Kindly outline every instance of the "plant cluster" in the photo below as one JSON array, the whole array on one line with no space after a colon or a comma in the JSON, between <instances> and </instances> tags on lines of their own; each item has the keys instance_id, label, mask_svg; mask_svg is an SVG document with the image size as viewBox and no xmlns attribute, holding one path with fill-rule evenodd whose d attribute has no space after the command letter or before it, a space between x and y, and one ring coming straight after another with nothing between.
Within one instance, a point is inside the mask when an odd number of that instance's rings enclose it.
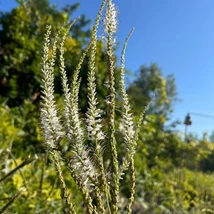
<instances>
[{"instance_id":1,"label":"plant cluster","mask_svg":"<svg viewBox=\"0 0 214 214\"><path fill-rule=\"evenodd\" d=\"M142 118L147 108L143 109L135 126L128 97L126 92L124 80L125 65L125 52L128 41L133 31L133 29L129 35L124 45L121 57L120 86L122 97L121 119L119 132L123 135L123 143L126 150L125 156L119 164L117 148L118 141L116 137L116 133L118 128L116 124L116 106L115 73L114 69L115 59L114 53L115 39L115 35L117 28L117 10L114 3L110 0L104 0L98 13L93 29L91 41L85 50L73 74L71 85L68 84L64 59L64 43L70 27L75 23L75 21L70 25L65 33L59 33L55 38L51 47L51 26L48 27L44 43L44 53L42 59L42 98L41 121L46 147L55 165L61 184L61 194L71 213L76 213L75 206L70 199L70 195L69 190L64 180L62 168L65 165L75 182L83 196L84 204L88 213L118 213L124 206L120 200L121 196L120 191L120 182L126 169L130 169L130 196L125 206L128 213L132 211L131 207L134 200L135 188L135 178L134 155ZM102 12L105 7L105 11L103 24L104 30L104 36L106 44L106 54L107 62L106 73L108 82L107 87L108 94L106 98L106 113L97 107L99 101L96 96L96 67L95 60L97 40L97 32ZM79 110L78 96L81 85L80 69L87 52L89 53L88 74L88 92L87 96L88 102L88 108L85 117L81 117ZM60 69L64 100L62 114L60 115L54 99L54 70L58 46L59 46L60 62ZM105 152L108 152L108 160L104 160ZM108 119L104 122L103 117L104 113ZM62 38L60 44L58 45L58 37ZM107 146L109 150L105 149Z\"/></svg>"}]
</instances>

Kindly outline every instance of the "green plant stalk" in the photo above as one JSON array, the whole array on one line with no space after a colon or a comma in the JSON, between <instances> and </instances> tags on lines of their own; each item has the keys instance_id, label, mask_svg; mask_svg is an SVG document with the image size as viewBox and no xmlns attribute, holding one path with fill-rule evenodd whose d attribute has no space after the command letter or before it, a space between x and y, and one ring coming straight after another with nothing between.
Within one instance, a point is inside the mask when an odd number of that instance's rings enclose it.
<instances>
[{"instance_id":1,"label":"green plant stalk","mask_svg":"<svg viewBox=\"0 0 214 214\"><path fill-rule=\"evenodd\" d=\"M117 213L118 196L119 192L119 187L118 168L118 163L116 146L115 131L115 123L114 125L115 119L115 94L114 81L113 66L113 62L111 56L109 56L109 61L110 81L110 95L109 118L110 122L109 123L109 127L110 145L112 157L112 162L113 172L112 176L113 178L113 186L111 190L112 192L112 211L113 213Z\"/></svg>"},{"instance_id":2,"label":"green plant stalk","mask_svg":"<svg viewBox=\"0 0 214 214\"><path fill-rule=\"evenodd\" d=\"M115 93L114 80L115 82L114 73L114 62L112 48L113 50L112 43L112 39L111 32L108 37L108 42L109 42L108 46L107 51L109 51L108 59L109 67L109 71L110 89L110 93L109 98L110 96L109 113L109 121L110 119L109 126L109 130L110 142L112 157L113 175L113 179L112 198L112 211L113 213L117 213L118 208L117 208L119 192L119 186L118 167L118 162L116 146L115 131Z\"/></svg>"},{"instance_id":3,"label":"green plant stalk","mask_svg":"<svg viewBox=\"0 0 214 214\"><path fill-rule=\"evenodd\" d=\"M112 158L112 177L111 196L112 201L111 204L111 210L113 214L115 213L116 214L118 210L118 206L119 188L119 182L118 165L118 161L116 145L115 132L115 84L114 69L114 65L115 59L114 58L113 43L114 45L113 38L113 33L111 27L112 26L106 26L108 27L107 48L108 70L109 74L109 134L110 146ZM108 6L107 6L111 11L110 7L113 1L109 0L108 1ZM110 25L112 24L111 22Z\"/></svg>"},{"instance_id":4,"label":"green plant stalk","mask_svg":"<svg viewBox=\"0 0 214 214\"><path fill-rule=\"evenodd\" d=\"M29 196L29 189L27 184L26 179L20 167L19 169L18 169L23 180L25 188L26 188L28 194ZM9 154L12 158L16 166L17 168L18 166L16 159L12 153L11 150L9 150ZM29 164L33 161L35 160L33 158L32 160Z\"/></svg>"},{"instance_id":5,"label":"green plant stalk","mask_svg":"<svg viewBox=\"0 0 214 214\"><path fill-rule=\"evenodd\" d=\"M82 193L83 198L84 198L88 214L92 214L96 212L92 212L95 210L93 205L92 204L92 199L88 191L88 190L84 184L81 178L78 177L72 168L73 167L69 167L69 171L71 175L71 176L74 180L78 187Z\"/></svg>"},{"instance_id":6,"label":"green plant stalk","mask_svg":"<svg viewBox=\"0 0 214 214\"><path fill-rule=\"evenodd\" d=\"M61 196L62 198L66 203L69 208L69 213L72 214L76 214L76 211L74 206L70 200L70 194L68 193L68 189L66 185L63 177L61 168L60 164L59 155L56 151L53 151L52 156L53 154L53 159L55 164L56 170L57 171L61 186Z\"/></svg>"},{"instance_id":7,"label":"green plant stalk","mask_svg":"<svg viewBox=\"0 0 214 214\"><path fill-rule=\"evenodd\" d=\"M70 175L74 180L74 181L81 192L87 208L87 212L90 214L92 214L94 210L94 206L92 204L92 199L87 188L80 177L77 175L72 165L73 164L70 164L68 159L66 157L65 151L64 153L62 149L59 149L59 155L63 160L67 167L70 173ZM96 183L93 184L96 186L98 186L98 184ZM60 148L60 145L57 146Z\"/></svg>"},{"instance_id":8,"label":"green plant stalk","mask_svg":"<svg viewBox=\"0 0 214 214\"><path fill-rule=\"evenodd\" d=\"M100 171L101 175L101 186L103 190L104 194L105 193L107 208L108 206L108 213L111 213L110 205L109 204L109 200L110 196L109 187L107 183L107 181L105 175L103 160L102 156L99 149L98 150L96 145L95 151L98 156L98 167Z\"/></svg>"},{"instance_id":9,"label":"green plant stalk","mask_svg":"<svg viewBox=\"0 0 214 214\"><path fill-rule=\"evenodd\" d=\"M98 210L102 213L105 213L105 208L104 210L103 202L101 197L101 193L100 192L99 187L95 187L95 193L97 201L98 206Z\"/></svg>"},{"instance_id":10,"label":"green plant stalk","mask_svg":"<svg viewBox=\"0 0 214 214\"><path fill-rule=\"evenodd\" d=\"M73 76L72 80L72 84L71 89L72 87L71 94L72 96L70 97L73 97L73 100L76 104L78 100L79 89L78 84L78 81L79 83L78 79L81 67L84 60L89 50L90 49L93 42L93 39L88 45L84 51L75 70Z\"/></svg>"},{"instance_id":11,"label":"green plant stalk","mask_svg":"<svg viewBox=\"0 0 214 214\"><path fill-rule=\"evenodd\" d=\"M96 106L98 104L96 98L96 86L95 79L96 81L95 72L95 61L96 49L97 35L97 31L102 12L107 0L104 0L102 3L97 16L94 27L93 26L92 41L91 50L90 54L89 63L88 85L89 90L88 95L89 104L88 115L90 115L93 120L93 129L97 129L96 128L98 124L98 121L96 120L95 113L97 111ZM101 186L105 194L107 207L108 207L108 211L110 214L109 197L110 193L109 192L109 187L107 183L103 161L102 155L100 149L101 151L101 146L96 132L94 136L95 146L95 154L97 158L98 164L98 168L100 173L101 179Z\"/></svg>"},{"instance_id":12,"label":"green plant stalk","mask_svg":"<svg viewBox=\"0 0 214 214\"><path fill-rule=\"evenodd\" d=\"M20 195L24 190L25 192L25 187L21 187L23 188L20 188L17 194L13 196L9 202L0 210L0 214L3 214L10 205L12 205L12 204Z\"/></svg>"},{"instance_id":13,"label":"green plant stalk","mask_svg":"<svg viewBox=\"0 0 214 214\"><path fill-rule=\"evenodd\" d=\"M141 124L144 116L146 112L146 111L150 105L153 100L155 96L155 93L150 100L147 105L142 111L140 114L140 115L137 122L136 129L134 137L134 141L137 142L139 135Z\"/></svg>"},{"instance_id":14,"label":"green plant stalk","mask_svg":"<svg viewBox=\"0 0 214 214\"><path fill-rule=\"evenodd\" d=\"M46 153L42 155L42 170L40 179L40 183L38 192L38 196L41 197L42 195L42 191L44 178L44 174L47 162L47 153Z\"/></svg>"},{"instance_id":15,"label":"green plant stalk","mask_svg":"<svg viewBox=\"0 0 214 214\"><path fill-rule=\"evenodd\" d=\"M12 175L18 170L19 170L26 165L30 164L34 159L35 158L29 158L25 160L19 165L14 169L12 170L2 178L1 177L0 182L4 181L5 179Z\"/></svg>"},{"instance_id":16,"label":"green plant stalk","mask_svg":"<svg viewBox=\"0 0 214 214\"><path fill-rule=\"evenodd\" d=\"M134 158L132 157L130 164L131 181L130 196L129 201L127 206L128 210L128 214L131 214L132 210L132 208L131 207L134 201L135 189L136 184L135 171L134 162Z\"/></svg>"}]
</instances>

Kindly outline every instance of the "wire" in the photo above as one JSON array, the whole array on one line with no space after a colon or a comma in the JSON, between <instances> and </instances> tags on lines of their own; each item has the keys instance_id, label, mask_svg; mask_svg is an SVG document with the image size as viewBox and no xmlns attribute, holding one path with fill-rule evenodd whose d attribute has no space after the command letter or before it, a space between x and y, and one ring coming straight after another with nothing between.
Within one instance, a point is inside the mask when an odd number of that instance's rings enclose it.
<instances>
[{"instance_id":1,"label":"wire","mask_svg":"<svg viewBox=\"0 0 214 214\"><path fill-rule=\"evenodd\" d=\"M214 116L205 114L198 113L192 112L190 112L190 115L193 115L207 118L214 120Z\"/></svg>"}]
</instances>

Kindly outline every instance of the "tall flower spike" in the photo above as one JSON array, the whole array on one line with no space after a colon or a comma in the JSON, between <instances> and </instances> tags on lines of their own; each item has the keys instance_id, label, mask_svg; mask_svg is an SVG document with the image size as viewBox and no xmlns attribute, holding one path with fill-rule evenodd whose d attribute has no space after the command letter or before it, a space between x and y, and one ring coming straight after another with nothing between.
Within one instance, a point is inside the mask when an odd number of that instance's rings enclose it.
<instances>
[{"instance_id":1,"label":"tall flower spike","mask_svg":"<svg viewBox=\"0 0 214 214\"><path fill-rule=\"evenodd\" d=\"M71 127L69 115L70 102L71 96L70 88L68 82L67 75L65 70L64 53L64 45L65 41L70 29L79 18L77 18L72 22L66 30L62 38L60 45L60 72L61 76L62 84L64 99L64 116L66 128L66 134L70 135L69 134L69 131L67 131L71 129Z\"/></svg>"},{"instance_id":2,"label":"tall flower spike","mask_svg":"<svg viewBox=\"0 0 214 214\"><path fill-rule=\"evenodd\" d=\"M117 18L118 12L114 3L111 2L113 1L109 1L108 6L106 9L106 12L103 23L104 27L104 31L105 33L109 33L111 31L112 33L116 33L117 29L118 22Z\"/></svg>"},{"instance_id":3,"label":"tall flower spike","mask_svg":"<svg viewBox=\"0 0 214 214\"><path fill-rule=\"evenodd\" d=\"M52 50L51 58L49 60L50 48L49 50L50 42L51 26L47 27L47 32L45 36L45 40L43 49L42 66L42 99L43 99L41 111L41 122L43 130L43 134L45 139L46 144L52 148L55 148L56 144L56 142L60 137L64 135L64 132L62 131L62 127L60 123L60 119L57 113L57 111L54 98L54 65L55 67L56 50L58 34L55 38Z\"/></svg>"},{"instance_id":4,"label":"tall flower spike","mask_svg":"<svg viewBox=\"0 0 214 214\"><path fill-rule=\"evenodd\" d=\"M96 19L95 24L93 28L92 39L92 43L91 47L89 63L88 82L88 101L89 105L87 113L87 119L86 119L88 135L89 140L93 140L98 141L103 140L105 136L102 130L101 119L101 110L97 108L97 104L98 104L96 96L96 89L95 62L96 49L97 37L97 30L101 16L104 7L106 2L106 0L102 2L102 4L98 13L98 15Z\"/></svg>"},{"instance_id":5,"label":"tall flower spike","mask_svg":"<svg viewBox=\"0 0 214 214\"><path fill-rule=\"evenodd\" d=\"M99 10L93 29L92 38L92 42L89 61L88 83L88 103L89 105L86 116L87 116L86 120L87 126L88 139L92 141L93 141L95 147L94 156L95 157L99 167L98 171L100 172L100 179L101 183L100 186L106 197L106 207L108 208L108 212L110 212L109 201L109 190L104 168L102 153L102 147L101 142L105 137L104 133L102 129L101 116L101 110L97 108L97 104L98 104L96 96L96 85L95 64L96 47L97 43L97 31L102 12L107 0L104 0Z\"/></svg>"},{"instance_id":6,"label":"tall flower spike","mask_svg":"<svg viewBox=\"0 0 214 214\"><path fill-rule=\"evenodd\" d=\"M134 135L135 133L134 128L133 117L132 119L131 108L129 102L128 96L125 87L124 77L125 69L125 53L128 42L134 30L133 28L132 30L129 34L124 44L121 56L121 71L120 84L122 96L122 122L121 120L122 126L122 131L124 139L124 141L126 144L127 151L126 156L120 170L120 178L123 173L128 167L131 159L134 155L136 143L134 140Z\"/></svg>"},{"instance_id":7,"label":"tall flower spike","mask_svg":"<svg viewBox=\"0 0 214 214\"><path fill-rule=\"evenodd\" d=\"M120 173L119 174L121 179L122 173L123 175L124 170L127 170L128 166L131 165L130 169L131 179L131 192L130 190L131 195L127 206L128 210L128 213L131 213L132 209L131 208L134 198L135 189L135 178L134 159L134 155L135 151L136 143L134 140L134 136L135 132L134 129L133 118L131 112L131 108L130 106L128 96L125 87L124 75L125 71L125 53L128 42L134 30L133 28L132 30L128 36L124 44L121 56L121 75L120 84L122 95L122 132L124 137L124 141L126 144L127 151L124 160L120 169Z\"/></svg>"},{"instance_id":8,"label":"tall flower spike","mask_svg":"<svg viewBox=\"0 0 214 214\"><path fill-rule=\"evenodd\" d=\"M108 66L109 88L108 103L109 103L108 107L109 127L109 142L111 151L112 159L112 179L111 196L112 200L111 203L111 207L112 213L116 213L118 212L118 208L119 186L118 161L116 145L117 143L115 137L115 92L116 94L115 88L115 84L114 63L115 65L114 46L115 42L113 36L116 31L117 21L115 5L112 2L112 0L108 0L108 3L104 20L104 29L107 34L107 45L106 49Z\"/></svg>"}]
</instances>

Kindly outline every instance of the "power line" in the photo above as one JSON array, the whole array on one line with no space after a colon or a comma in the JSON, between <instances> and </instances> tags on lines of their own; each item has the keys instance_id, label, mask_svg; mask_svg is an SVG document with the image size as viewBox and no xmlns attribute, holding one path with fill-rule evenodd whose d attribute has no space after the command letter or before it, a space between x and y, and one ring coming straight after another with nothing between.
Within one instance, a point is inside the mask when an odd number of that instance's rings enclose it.
<instances>
[{"instance_id":1,"label":"power line","mask_svg":"<svg viewBox=\"0 0 214 214\"><path fill-rule=\"evenodd\" d=\"M198 113L192 112L189 113L192 115L208 118L214 120L214 116L205 114Z\"/></svg>"}]
</instances>

